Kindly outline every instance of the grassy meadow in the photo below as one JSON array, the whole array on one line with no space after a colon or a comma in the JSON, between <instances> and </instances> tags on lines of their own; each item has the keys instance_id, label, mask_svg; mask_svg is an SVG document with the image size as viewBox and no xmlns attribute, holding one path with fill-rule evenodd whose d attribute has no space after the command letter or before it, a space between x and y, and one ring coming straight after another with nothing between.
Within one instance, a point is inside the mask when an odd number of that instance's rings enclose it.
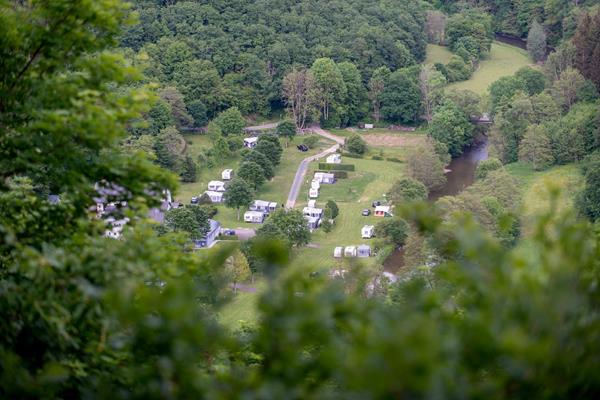
<instances>
[{"instance_id":1,"label":"grassy meadow","mask_svg":"<svg viewBox=\"0 0 600 400\"><path fill-rule=\"evenodd\" d=\"M441 63L445 64L449 62L453 54L447 47L439 45L427 44L425 64L430 64Z\"/></svg>"}]
</instances>

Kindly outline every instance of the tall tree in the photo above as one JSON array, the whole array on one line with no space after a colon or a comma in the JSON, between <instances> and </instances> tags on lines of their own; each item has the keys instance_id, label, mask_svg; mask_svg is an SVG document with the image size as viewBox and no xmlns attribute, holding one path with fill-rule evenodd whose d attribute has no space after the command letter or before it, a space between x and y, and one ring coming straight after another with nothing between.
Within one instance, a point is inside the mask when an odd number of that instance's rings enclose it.
<instances>
[{"instance_id":1,"label":"tall tree","mask_svg":"<svg viewBox=\"0 0 600 400\"><path fill-rule=\"evenodd\" d=\"M409 177L405 177L395 182L387 193L386 197L392 204L397 205L408 202L427 200L428 190L424 184L417 180Z\"/></svg>"},{"instance_id":2,"label":"tall tree","mask_svg":"<svg viewBox=\"0 0 600 400\"><path fill-rule=\"evenodd\" d=\"M270 226L274 226L292 246L302 246L308 244L310 237L310 232L303 214L298 210L293 209L287 210L280 209L273 213L264 225L265 230Z\"/></svg>"},{"instance_id":3,"label":"tall tree","mask_svg":"<svg viewBox=\"0 0 600 400\"><path fill-rule=\"evenodd\" d=\"M259 136L255 150L260 152L264 154L271 162L275 166L279 165L283 153L283 149L281 145L277 136L272 134L263 134Z\"/></svg>"},{"instance_id":4,"label":"tall tree","mask_svg":"<svg viewBox=\"0 0 600 400\"><path fill-rule=\"evenodd\" d=\"M373 117L376 123L380 121L381 115L381 107L382 97L385 87L385 83L391 73L387 67L381 67L376 69L373 74L368 83L368 97L371 102L371 106L373 111Z\"/></svg>"},{"instance_id":5,"label":"tall tree","mask_svg":"<svg viewBox=\"0 0 600 400\"><path fill-rule=\"evenodd\" d=\"M542 26L537 20L534 20L530 28L527 38L527 49L534 61L538 62L543 60L546 55L547 44L546 39L546 35Z\"/></svg>"},{"instance_id":6,"label":"tall tree","mask_svg":"<svg viewBox=\"0 0 600 400\"><path fill-rule=\"evenodd\" d=\"M562 105L564 109L568 111L573 105L581 94L581 92L585 85L585 79L578 70L571 68L567 68L561 75L559 79L555 81L552 87L552 91L557 102Z\"/></svg>"},{"instance_id":7,"label":"tall tree","mask_svg":"<svg viewBox=\"0 0 600 400\"><path fill-rule=\"evenodd\" d=\"M172 209L166 212L165 217L165 226L170 230L174 232L183 232L187 234L191 240L197 240L202 238L205 236L209 229L208 215L204 209L198 206L190 205L185 205L187 206Z\"/></svg>"},{"instance_id":8,"label":"tall tree","mask_svg":"<svg viewBox=\"0 0 600 400\"><path fill-rule=\"evenodd\" d=\"M214 121L221 129L223 136L242 134L245 126L245 121L241 113L237 107L232 107L220 113Z\"/></svg>"},{"instance_id":9,"label":"tall tree","mask_svg":"<svg viewBox=\"0 0 600 400\"><path fill-rule=\"evenodd\" d=\"M316 90L315 92L317 97L320 109L321 115L324 121L329 121L331 110L343 105L343 102L347 94L347 89L342 75L336 63L331 58L320 58L315 60L310 70L314 78Z\"/></svg>"},{"instance_id":10,"label":"tall tree","mask_svg":"<svg viewBox=\"0 0 600 400\"><path fill-rule=\"evenodd\" d=\"M473 138L473 127L464 112L458 108L455 104L447 100L444 104L436 109L429 127L429 135L436 140L447 145L449 153L453 156L460 155L466 145L470 144Z\"/></svg>"},{"instance_id":11,"label":"tall tree","mask_svg":"<svg viewBox=\"0 0 600 400\"><path fill-rule=\"evenodd\" d=\"M314 115L317 107L316 84L312 72L308 70L296 70L294 69L283 78L282 87L282 95L290 113L298 129L304 129L307 123Z\"/></svg>"},{"instance_id":12,"label":"tall tree","mask_svg":"<svg viewBox=\"0 0 600 400\"><path fill-rule=\"evenodd\" d=\"M436 152L434 147L433 140L429 139L409 151L406 158L408 174L414 179L420 182L430 190L436 189L443 185L446 181L446 177L444 173L444 166Z\"/></svg>"},{"instance_id":13,"label":"tall tree","mask_svg":"<svg viewBox=\"0 0 600 400\"><path fill-rule=\"evenodd\" d=\"M254 190L258 189L265 181L265 175L264 171L260 165L254 162L248 161L244 161L240 166L238 170L238 176L250 184Z\"/></svg>"},{"instance_id":14,"label":"tall tree","mask_svg":"<svg viewBox=\"0 0 600 400\"><path fill-rule=\"evenodd\" d=\"M519 145L519 161L522 161L531 164L534 170L542 170L550 166L554 161L550 140L543 127L536 125L530 125Z\"/></svg>"},{"instance_id":15,"label":"tall tree","mask_svg":"<svg viewBox=\"0 0 600 400\"><path fill-rule=\"evenodd\" d=\"M297 130L296 124L292 121L287 119L280 122L277 126L276 132L279 137L285 137L285 144L287 148L289 141L295 137Z\"/></svg>"},{"instance_id":16,"label":"tall tree","mask_svg":"<svg viewBox=\"0 0 600 400\"><path fill-rule=\"evenodd\" d=\"M442 96L441 90L446 82L445 76L430 65L422 65L419 75L419 86L421 93L424 115L424 119L429 122L432 118L434 108L439 102Z\"/></svg>"},{"instance_id":17,"label":"tall tree","mask_svg":"<svg viewBox=\"0 0 600 400\"><path fill-rule=\"evenodd\" d=\"M188 113L183 96L176 87L165 87L160 90L159 93L160 98L170 105L172 117L177 127L187 127L192 125L193 121L192 116Z\"/></svg>"},{"instance_id":18,"label":"tall tree","mask_svg":"<svg viewBox=\"0 0 600 400\"><path fill-rule=\"evenodd\" d=\"M236 209L237 216L237 220L240 221L240 208L244 207L248 207L251 203L253 199L254 194L250 186L247 182L240 178L235 178L227 187L227 189L224 195L224 202L225 206L231 208Z\"/></svg>"},{"instance_id":19,"label":"tall tree","mask_svg":"<svg viewBox=\"0 0 600 400\"><path fill-rule=\"evenodd\" d=\"M236 250L230 257L226 259L225 263L225 267L226 273L232 282L234 294L237 293L238 283L246 281L251 276L251 272L250 267L248 261L246 257L240 250Z\"/></svg>"},{"instance_id":20,"label":"tall tree","mask_svg":"<svg viewBox=\"0 0 600 400\"><path fill-rule=\"evenodd\" d=\"M403 123L413 123L419 120L421 113L421 93L417 81L417 76L406 69L396 71L391 74L381 97L382 103L381 113L387 120Z\"/></svg>"},{"instance_id":21,"label":"tall tree","mask_svg":"<svg viewBox=\"0 0 600 400\"><path fill-rule=\"evenodd\" d=\"M576 66L585 78L591 80L600 90L600 12L596 11L593 16L587 12L577 24L577 29L573 38L573 42L577 50L576 55Z\"/></svg>"}]
</instances>

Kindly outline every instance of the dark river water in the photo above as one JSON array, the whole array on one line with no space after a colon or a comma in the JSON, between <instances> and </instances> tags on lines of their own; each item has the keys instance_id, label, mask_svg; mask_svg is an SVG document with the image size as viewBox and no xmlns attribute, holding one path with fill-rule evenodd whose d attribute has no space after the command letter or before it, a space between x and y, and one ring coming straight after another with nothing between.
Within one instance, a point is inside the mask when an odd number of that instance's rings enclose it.
<instances>
[{"instance_id":1,"label":"dark river water","mask_svg":"<svg viewBox=\"0 0 600 400\"><path fill-rule=\"evenodd\" d=\"M474 183L475 170L479 162L488 158L488 146L487 137L482 135L477 139L473 145L465 149L462 155L452 160L446 168L450 171L446 173L447 181L445 185L439 189L430 192L428 200L432 203L441 197L455 195ZM396 273L404 264L403 255L403 249L397 249L384 261L384 271L392 273Z\"/></svg>"}]
</instances>

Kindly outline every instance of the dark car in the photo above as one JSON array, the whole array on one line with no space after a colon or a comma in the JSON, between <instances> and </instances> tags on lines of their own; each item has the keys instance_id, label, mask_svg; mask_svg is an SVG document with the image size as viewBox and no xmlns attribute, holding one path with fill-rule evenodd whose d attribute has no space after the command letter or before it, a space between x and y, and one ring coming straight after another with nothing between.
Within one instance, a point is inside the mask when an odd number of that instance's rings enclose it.
<instances>
[{"instance_id":1,"label":"dark car","mask_svg":"<svg viewBox=\"0 0 600 400\"><path fill-rule=\"evenodd\" d=\"M381 206L382 204L382 202L378 200L372 202L372 207L374 207Z\"/></svg>"},{"instance_id":2,"label":"dark car","mask_svg":"<svg viewBox=\"0 0 600 400\"><path fill-rule=\"evenodd\" d=\"M368 209L363 209L361 214L363 215L361 216L369 216L371 213L372 212Z\"/></svg>"},{"instance_id":3,"label":"dark car","mask_svg":"<svg viewBox=\"0 0 600 400\"><path fill-rule=\"evenodd\" d=\"M307 146L303 144L297 146L297 149L303 152L307 152L309 150Z\"/></svg>"},{"instance_id":4,"label":"dark car","mask_svg":"<svg viewBox=\"0 0 600 400\"><path fill-rule=\"evenodd\" d=\"M198 204L199 202L199 198L196 196L195 196L191 198L190 203L193 204Z\"/></svg>"},{"instance_id":5,"label":"dark car","mask_svg":"<svg viewBox=\"0 0 600 400\"><path fill-rule=\"evenodd\" d=\"M229 236L234 236L236 234L235 230L231 229L224 229L222 232L222 234Z\"/></svg>"}]
</instances>

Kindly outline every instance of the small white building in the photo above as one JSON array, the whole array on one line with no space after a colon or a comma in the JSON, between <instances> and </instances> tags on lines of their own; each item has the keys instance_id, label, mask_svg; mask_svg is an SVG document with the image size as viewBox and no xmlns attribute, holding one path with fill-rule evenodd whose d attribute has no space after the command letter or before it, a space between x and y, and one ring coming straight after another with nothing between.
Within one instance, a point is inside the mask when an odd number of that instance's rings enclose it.
<instances>
[{"instance_id":1,"label":"small white building","mask_svg":"<svg viewBox=\"0 0 600 400\"><path fill-rule=\"evenodd\" d=\"M321 218L312 216L305 216L304 218L306 219L308 228L311 230L314 230L318 228L321 224Z\"/></svg>"},{"instance_id":2,"label":"small white building","mask_svg":"<svg viewBox=\"0 0 600 400\"><path fill-rule=\"evenodd\" d=\"M316 206L316 200L312 199L314 200L309 200L308 203L308 207L313 208L317 207Z\"/></svg>"},{"instance_id":3,"label":"small white building","mask_svg":"<svg viewBox=\"0 0 600 400\"><path fill-rule=\"evenodd\" d=\"M357 255L357 250L356 246L346 246L344 250L344 256L347 257L356 257Z\"/></svg>"},{"instance_id":4,"label":"small white building","mask_svg":"<svg viewBox=\"0 0 600 400\"><path fill-rule=\"evenodd\" d=\"M391 213L391 207L389 206L376 206L374 214L375 217L384 217L393 216Z\"/></svg>"},{"instance_id":5,"label":"small white building","mask_svg":"<svg viewBox=\"0 0 600 400\"><path fill-rule=\"evenodd\" d=\"M204 237L200 239L195 241L195 248L210 248L215 242L221 230L221 226L219 222L211 219L209 221L209 230Z\"/></svg>"},{"instance_id":6,"label":"small white building","mask_svg":"<svg viewBox=\"0 0 600 400\"><path fill-rule=\"evenodd\" d=\"M264 222L265 218L265 214L263 212L259 211L248 211L244 213L244 221L248 223L256 223L260 224Z\"/></svg>"},{"instance_id":7,"label":"small white building","mask_svg":"<svg viewBox=\"0 0 600 400\"><path fill-rule=\"evenodd\" d=\"M213 181L210 181L207 186L209 191L225 192L226 190L225 183L221 181L215 181L217 180Z\"/></svg>"},{"instance_id":8,"label":"small white building","mask_svg":"<svg viewBox=\"0 0 600 400\"><path fill-rule=\"evenodd\" d=\"M323 213L323 209L310 207L304 207L303 211L303 215L305 216L318 218L322 218Z\"/></svg>"},{"instance_id":9,"label":"small white building","mask_svg":"<svg viewBox=\"0 0 600 400\"><path fill-rule=\"evenodd\" d=\"M212 203L221 203L223 202L223 198L224 192L210 191L211 190L203 192L210 198L210 199Z\"/></svg>"},{"instance_id":10,"label":"small white building","mask_svg":"<svg viewBox=\"0 0 600 400\"><path fill-rule=\"evenodd\" d=\"M365 225L361 230L361 237L364 239L369 239L375 236L374 230L374 226L372 225Z\"/></svg>"},{"instance_id":11,"label":"small white building","mask_svg":"<svg viewBox=\"0 0 600 400\"><path fill-rule=\"evenodd\" d=\"M229 180L233 179L234 172L233 169L227 169L223 170L221 175L223 180Z\"/></svg>"},{"instance_id":12,"label":"small white building","mask_svg":"<svg viewBox=\"0 0 600 400\"><path fill-rule=\"evenodd\" d=\"M314 189L318 189L316 190L320 189L320 182L317 180L313 179L311 182L311 188Z\"/></svg>"},{"instance_id":13,"label":"small white building","mask_svg":"<svg viewBox=\"0 0 600 400\"><path fill-rule=\"evenodd\" d=\"M320 172L316 172L313 179L319 181L319 183L324 184L331 184L335 183L335 175L332 173Z\"/></svg>"},{"instance_id":14,"label":"small white building","mask_svg":"<svg viewBox=\"0 0 600 400\"><path fill-rule=\"evenodd\" d=\"M252 211L259 211L268 214L276 210L278 205L279 204L275 202L271 202L260 200L256 200L250 205L249 209Z\"/></svg>"},{"instance_id":15,"label":"small white building","mask_svg":"<svg viewBox=\"0 0 600 400\"><path fill-rule=\"evenodd\" d=\"M374 128L374 124L365 124L365 129L372 129Z\"/></svg>"},{"instance_id":16,"label":"small white building","mask_svg":"<svg viewBox=\"0 0 600 400\"><path fill-rule=\"evenodd\" d=\"M258 138L259 137L247 137L249 138L244 138L244 146L251 149L255 148L257 144Z\"/></svg>"},{"instance_id":17,"label":"small white building","mask_svg":"<svg viewBox=\"0 0 600 400\"><path fill-rule=\"evenodd\" d=\"M341 155L336 153L329 155L326 159L326 163L331 164L339 164L342 162Z\"/></svg>"},{"instance_id":18,"label":"small white building","mask_svg":"<svg viewBox=\"0 0 600 400\"><path fill-rule=\"evenodd\" d=\"M319 189L311 188L309 190L309 198L314 199L318 198L319 194Z\"/></svg>"},{"instance_id":19,"label":"small white building","mask_svg":"<svg viewBox=\"0 0 600 400\"><path fill-rule=\"evenodd\" d=\"M366 245L361 245L357 247L357 256L361 258L366 258L371 256L371 250L370 246Z\"/></svg>"},{"instance_id":20,"label":"small white building","mask_svg":"<svg viewBox=\"0 0 600 400\"><path fill-rule=\"evenodd\" d=\"M344 247L337 246L339 247L335 247L334 252L334 258L342 258L343 256L344 251Z\"/></svg>"}]
</instances>

